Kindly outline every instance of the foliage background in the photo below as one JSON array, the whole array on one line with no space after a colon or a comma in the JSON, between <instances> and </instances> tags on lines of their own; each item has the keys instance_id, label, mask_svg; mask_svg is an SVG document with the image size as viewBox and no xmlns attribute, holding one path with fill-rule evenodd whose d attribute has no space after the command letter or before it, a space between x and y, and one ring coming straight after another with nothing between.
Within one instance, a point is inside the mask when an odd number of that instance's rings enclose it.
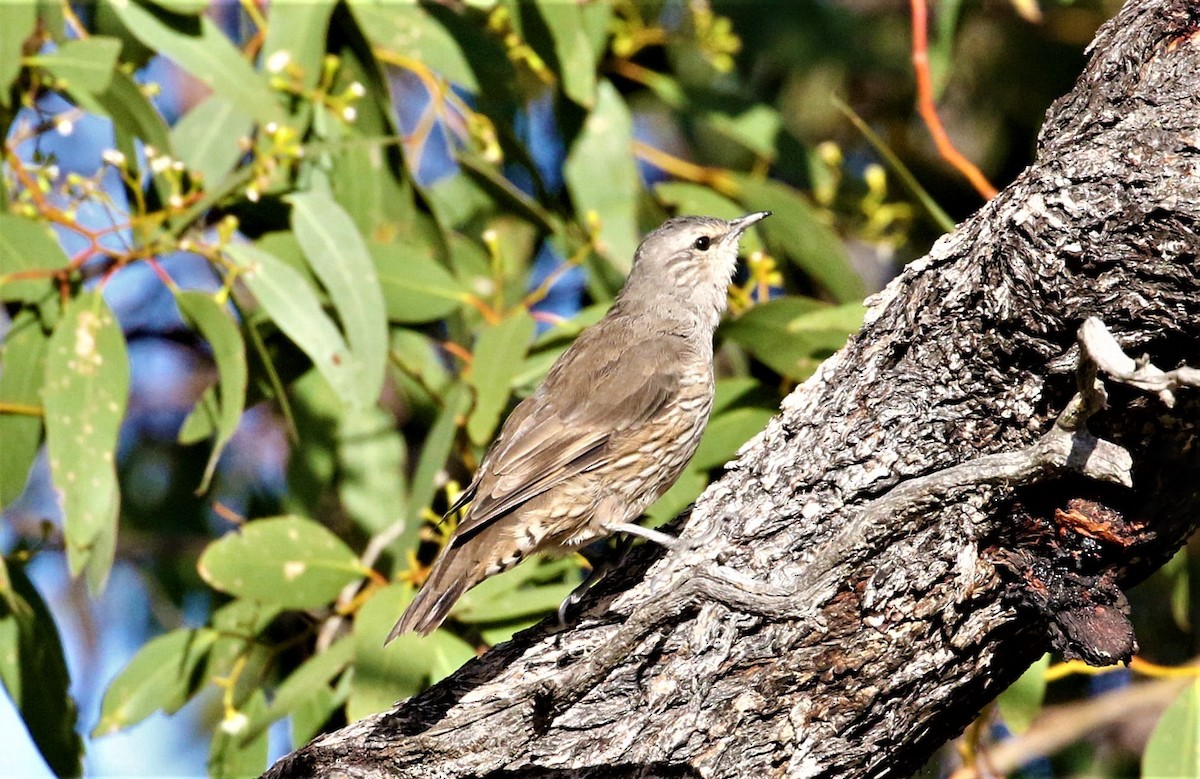
<instances>
[{"instance_id":1,"label":"foliage background","mask_svg":"<svg viewBox=\"0 0 1200 779\"><path fill-rule=\"evenodd\" d=\"M507 409L533 387L577 331L599 317L619 285L640 236L674 213L777 213L743 243L748 260L731 293L732 314L718 335L719 398L709 430L687 474L649 513L654 523L674 517L768 417L784 395L857 327L861 300L983 200L939 158L914 108L909 9L892 2L590 2L482 0L441 5L175 0L88 5L0 1L0 122L6 129L0 222L0 661L4 754L25 754L18 770L116 772L251 774L319 731L388 707L551 611L581 577L577 560L531 563L474 589L437 634L380 645L444 537L434 522L468 478ZM958 147L1000 186L1028 164L1045 107L1070 87L1095 28L1116 9L1112 2L1034 3L937 4L929 52L940 111ZM1193 656L1187 555L1133 595L1140 638L1150 660L1176 664ZM1114 722L1025 771L1122 775L1136 766L1162 707ZM978 747L1030 724L1046 690L1045 662L953 752L930 764L929 775L976 766ZM1178 699L1145 760L1187 759L1190 741L1169 729L1197 707L1193 685ZM1084 678L1054 665L1053 703L1131 685L1127 672Z\"/></svg>"}]
</instances>

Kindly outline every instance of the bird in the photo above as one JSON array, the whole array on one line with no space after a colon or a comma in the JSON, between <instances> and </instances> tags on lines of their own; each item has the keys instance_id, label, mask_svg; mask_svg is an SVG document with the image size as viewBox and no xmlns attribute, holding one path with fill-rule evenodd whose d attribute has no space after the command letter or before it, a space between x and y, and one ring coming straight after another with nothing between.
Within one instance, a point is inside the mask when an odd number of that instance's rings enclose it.
<instances>
[{"instance_id":1,"label":"bird","mask_svg":"<svg viewBox=\"0 0 1200 779\"><path fill-rule=\"evenodd\" d=\"M462 594L485 579L510 569L535 552L562 556L615 533L637 536L671 547L675 537L634 523L643 511L674 484L695 452L709 417L714 395L713 334L725 309L742 233L771 214L762 210L731 221L703 216L676 216L648 234L637 248L627 280L603 319L585 330L554 363L542 383L510 413L470 483L445 516L467 509L435 560L423 584L386 639L385 644L410 631L427 635L439 627ZM579 589L567 601L582 597Z\"/></svg>"}]
</instances>

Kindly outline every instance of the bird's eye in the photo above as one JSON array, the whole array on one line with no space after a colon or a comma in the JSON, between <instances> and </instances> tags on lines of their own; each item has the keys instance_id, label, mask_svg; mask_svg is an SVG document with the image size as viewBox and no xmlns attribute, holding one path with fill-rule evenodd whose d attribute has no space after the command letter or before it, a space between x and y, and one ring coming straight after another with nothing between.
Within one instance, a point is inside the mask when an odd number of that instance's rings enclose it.
<instances>
[{"instance_id":1,"label":"bird's eye","mask_svg":"<svg viewBox=\"0 0 1200 779\"><path fill-rule=\"evenodd\" d=\"M705 236L701 236L695 240L693 245L696 250L705 251L710 247L711 242L709 237Z\"/></svg>"}]
</instances>

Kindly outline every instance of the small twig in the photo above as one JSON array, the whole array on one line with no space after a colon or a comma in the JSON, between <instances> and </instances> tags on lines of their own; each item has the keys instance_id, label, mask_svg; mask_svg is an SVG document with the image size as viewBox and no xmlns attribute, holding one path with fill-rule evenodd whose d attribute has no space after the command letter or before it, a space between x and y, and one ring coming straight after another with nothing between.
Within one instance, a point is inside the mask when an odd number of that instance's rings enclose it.
<instances>
[{"instance_id":1,"label":"small twig","mask_svg":"<svg viewBox=\"0 0 1200 779\"><path fill-rule=\"evenodd\" d=\"M1080 328L1079 336L1083 351L1107 374L1119 382L1157 394L1160 400L1169 408L1174 407L1175 401L1174 391L1184 387L1200 387L1200 369L1184 366L1171 371L1163 371L1152 364L1146 356L1137 361L1127 355L1102 321L1096 317L1089 317Z\"/></svg>"},{"instance_id":2,"label":"small twig","mask_svg":"<svg viewBox=\"0 0 1200 779\"><path fill-rule=\"evenodd\" d=\"M912 59L918 96L918 111L927 125L936 147L943 158L963 174L983 197L989 200L998 194L998 190L989 182L982 172L955 147L937 114L930 72L928 54L927 9L926 0L910 0L912 15Z\"/></svg>"}]
</instances>

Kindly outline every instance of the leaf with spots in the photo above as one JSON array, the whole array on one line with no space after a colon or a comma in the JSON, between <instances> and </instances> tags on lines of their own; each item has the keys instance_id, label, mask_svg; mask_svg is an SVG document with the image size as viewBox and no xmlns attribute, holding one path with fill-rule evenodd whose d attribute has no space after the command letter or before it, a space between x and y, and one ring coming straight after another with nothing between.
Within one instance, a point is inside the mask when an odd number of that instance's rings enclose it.
<instances>
[{"instance_id":1,"label":"leaf with spots","mask_svg":"<svg viewBox=\"0 0 1200 779\"><path fill-rule=\"evenodd\" d=\"M358 385L360 404L365 407L373 406L378 399L383 383L388 352L387 339L388 334L386 308L374 262L358 229L349 214L326 193L315 190L290 196L293 230L313 272L327 291L343 327L349 346L359 367Z\"/></svg>"},{"instance_id":2,"label":"leaf with spots","mask_svg":"<svg viewBox=\"0 0 1200 779\"><path fill-rule=\"evenodd\" d=\"M209 545L199 560L198 569L203 579L214 588L228 594L294 609L314 608L328 604L344 586L367 573L351 549L330 531L318 523L296 516L284 516L253 521L237 532L228 534Z\"/></svg>"},{"instance_id":3,"label":"leaf with spots","mask_svg":"<svg viewBox=\"0 0 1200 779\"><path fill-rule=\"evenodd\" d=\"M212 629L181 629L158 636L144 645L107 688L101 706L100 718L91 735L96 737L126 729L161 709L170 715L182 707L205 679L197 671L219 635Z\"/></svg>"},{"instance_id":4,"label":"leaf with spots","mask_svg":"<svg viewBox=\"0 0 1200 779\"><path fill-rule=\"evenodd\" d=\"M210 418L216 437L198 492L206 491L222 451L237 429L245 403L248 378L244 344L237 325L228 311L209 294L195 291L185 291L178 294L177 303L187 322L199 332L209 344L218 373L218 386L204 394L198 402L197 412L205 414Z\"/></svg>"},{"instance_id":5,"label":"leaf with spots","mask_svg":"<svg viewBox=\"0 0 1200 779\"><path fill-rule=\"evenodd\" d=\"M129 393L129 365L123 333L107 304L99 292L86 292L67 306L51 337L46 361L43 400L49 463L57 500L62 510L68 563L72 575L78 575L86 568L89 587L96 593L103 588L112 564L119 504L119 491L115 464L117 440Z\"/></svg>"}]
</instances>

